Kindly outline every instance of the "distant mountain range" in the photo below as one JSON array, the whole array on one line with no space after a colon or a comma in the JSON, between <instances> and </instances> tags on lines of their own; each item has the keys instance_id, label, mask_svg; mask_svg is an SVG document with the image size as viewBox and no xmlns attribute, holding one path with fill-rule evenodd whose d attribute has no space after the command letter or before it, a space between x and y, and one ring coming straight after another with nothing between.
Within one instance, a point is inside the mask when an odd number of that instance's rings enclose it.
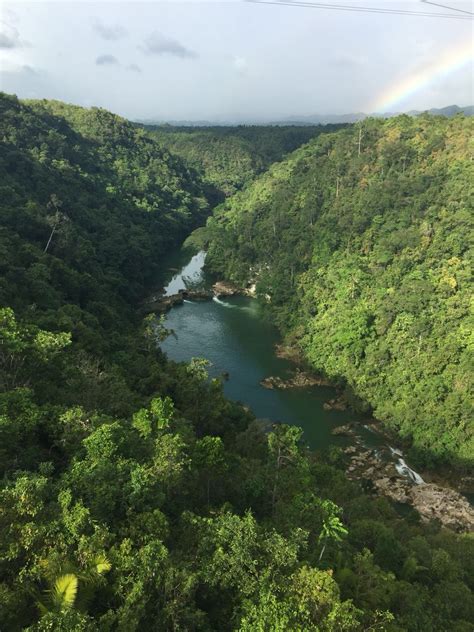
<instances>
[{"instance_id":1,"label":"distant mountain range","mask_svg":"<svg viewBox=\"0 0 474 632\"><path fill-rule=\"evenodd\" d=\"M362 112L339 115L311 115L302 117L298 116L291 117L283 121L279 121L275 124L293 124L297 125L304 124L325 124L348 123L353 123L366 118L369 116L374 116L380 118L390 118L403 113L401 112L391 112L368 114ZM443 108L432 108L428 110L412 110L405 113L411 116L417 116L426 112L430 114L451 117L461 112L469 116L474 116L474 105L462 107L455 105L451 105Z\"/></svg>"},{"instance_id":2,"label":"distant mountain range","mask_svg":"<svg viewBox=\"0 0 474 632\"><path fill-rule=\"evenodd\" d=\"M292 116L281 120L269 122L247 121L236 121L214 122L202 120L198 121L182 120L159 121L155 119L139 120L136 122L146 125L166 125L184 127L206 127L223 126L248 125L307 125L330 124L353 123L371 116L383 118L389 118L403 113L401 112L393 112L369 114L359 112L339 115L333 114L318 114L302 116ZM463 113L468 116L474 116L474 106L472 105L461 107L457 105L451 105L441 108L432 108L428 110L412 110L404 113L412 116L416 116L426 112L436 115L451 117L459 113Z\"/></svg>"}]
</instances>

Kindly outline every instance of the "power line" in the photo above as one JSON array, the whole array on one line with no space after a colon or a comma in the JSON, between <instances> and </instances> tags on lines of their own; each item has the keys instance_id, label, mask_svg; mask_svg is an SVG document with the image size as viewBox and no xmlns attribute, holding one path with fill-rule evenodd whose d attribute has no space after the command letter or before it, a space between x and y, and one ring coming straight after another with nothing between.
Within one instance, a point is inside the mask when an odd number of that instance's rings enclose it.
<instances>
[{"instance_id":1,"label":"power line","mask_svg":"<svg viewBox=\"0 0 474 632\"><path fill-rule=\"evenodd\" d=\"M405 10L401 9L392 9L372 7L358 7L351 5L340 5L316 3L312 2L279 0L245 0L243 1L252 3L306 8L319 9L335 10L351 12L369 13L373 13L393 15L404 15L422 17L436 17L446 19L466 20L471 21L471 18L467 16L460 16L444 13L437 13Z\"/></svg>"},{"instance_id":2,"label":"power line","mask_svg":"<svg viewBox=\"0 0 474 632\"><path fill-rule=\"evenodd\" d=\"M440 4L432 2L428 0L420 0L422 3L431 5L455 11L472 16L474 16L474 13L461 9Z\"/></svg>"},{"instance_id":3,"label":"power line","mask_svg":"<svg viewBox=\"0 0 474 632\"><path fill-rule=\"evenodd\" d=\"M384 14L407 15L426 17L437 17L451 19L469 20L472 18L461 16L454 16L451 14L414 11L399 9L392 9L373 7L359 7L351 5L339 5L310 2L306 2L303 0L294 1L288 0L245 0L245 1L258 4L264 4L288 6L294 6L306 8L323 9L347 11L354 12L377 13Z\"/></svg>"}]
</instances>

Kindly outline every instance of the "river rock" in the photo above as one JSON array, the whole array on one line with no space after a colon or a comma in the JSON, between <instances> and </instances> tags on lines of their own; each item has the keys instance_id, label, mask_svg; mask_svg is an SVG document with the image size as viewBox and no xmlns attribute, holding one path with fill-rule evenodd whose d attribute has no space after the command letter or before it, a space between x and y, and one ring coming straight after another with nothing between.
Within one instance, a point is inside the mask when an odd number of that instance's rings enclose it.
<instances>
[{"instance_id":1,"label":"river rock","mask_svg":"<svg viewBox=\"0 0 474 632\"><path fill-rule=\"evenodd\" d=\"M341 395L339 397L331 399L324 403L323 406L324 410L331 410L342 411L346 410L348 406L347 403Z\"/></svg>"},{"instance_id":2,"label":"river rock","mask_svg":"<svg viewBox=\"0 0 474 632\"><path fill-rule=\"evenodd\" d=\"M463 495L451 488L429 483L416 484L397 470L395 462L380 459L375 451L364 449L357 449L354 445L344 450L345 454L350 457L346 472L347 477L352 480L369 481L374 493L385 496L395 502L409 505L415 508L423 521L438 520L445 527L460 532L470 532L474 530L474 509ZM345 430L350 430L350 425L339 427Z\"/></svg>"},{"instance_id":3,"label":"river rock","mask_svg":"<svg viewBox=\"0 0 474 632\"><path fill-rule=\"evenodd\" d=\"M297 388L326 385L325 379L319 376L308 373L297 368L295 372L289 379L284 379L277 376L270 376L264 379L259 383L264 387L270 389L280 389Z\"/></svg>"},{"instance_id":4,"label":"river rock","mask_svg":"<svg viewBox=\"0 0 474 632\"><path fill-rule=\"evenodd\" d=\"M260 385L268 389L285 388L285 382L283 379L276 376L270 376L260 381Z\"/></svg>"},{"instance_id":5,"label":"river rock","mask_svg":"<svg viewBox=\"0 0 474 632\"><path fill-rule=\"evenodd\" d=\"M212 299L213 293L209 291L203 290L197 290L188 289L186 290L180 290L180 292L184 298L191 300L203 301Z\"/></svg>"},{"instance_id":6,"label":"river rock","mask_svg":"<svg viewBox=\"0 0 474 632\"><path fill-rule=\"evenodd\" d=\"M356 453L357 449L355 446L349 446L343 450L345 454L349 455L354 454ZM334 430L333 433L331 434L334 434Z\"/></svg>"},{"instance_id":7,"label":"river rock","mask_svg":"<svg viewBox=\"0 0 474 632\"><path fill-rule=\"evenodd\" d=\"M247 296L254 298L257 296L256 287L256 283L252 283L243 290L243 293Z\"/></svg>"},{"instance_id":8,"label":"river rock","mask_svg":"<svg viewBox=\"0 0 474 632\"><path fill-rule=\"evenodd\" d=\"M215 297L226 296L233 296L243 292L239 288L231 283L226 281L217 281L212 287Z\"/></svg>"},{"instance_id":9,"label":"river rock","mask_svg":"<svg viewBox=\"0 0 474 632\"><path fill-rule=\"evenodd\" d=\"M338 426L332 429L331 434L336 436L341 435L346 436L350 436L354 435L354 425L350 423L349 424ZM348 452L349 449L346 449L345 453L350 453L354 454L356 452L356 448L352 446L350 449L352 452Z\"/></svg>"},{"instance_id":10,"label":"river rock","mask_svg":"<svg viewBox=\"0 0 474 632\"><path fill-rule=\"evenodd\" d=\"M174 306L182 304L184 300L184 295L181 293L179 293L174 295L158 297L151 301L147 301L147 302L143 304L143 311L146 313L163 313L169 310Z\"/></svg>"},{"instance_id":11,"label":"river rock","mask_svg":"<svg viewBox=\"0 0 474 632\"><path fill-rule=\"evenodd\" d=\"M459 532L467 531L471 532L474 531L474 509L465 497L452 489L429 483L413 486L409 489L409 495L411 502L424 521L428 521L432 519L438 519L443 526Z\"/></svg>"},{"instance_id":12,"label":"river rock","mask_svg":"<svg viewBox=\"0 0 474 632\"><path fill-rule=\"evenodd\" d=\"M197 289L181 289L178 293L168 296L156 294L148 298L143 304L142 311L145 313L163 313L175 306L183 304L184 299L195 300L209 300L214 296L213 292Z\"/></svg>"}]
</instances>

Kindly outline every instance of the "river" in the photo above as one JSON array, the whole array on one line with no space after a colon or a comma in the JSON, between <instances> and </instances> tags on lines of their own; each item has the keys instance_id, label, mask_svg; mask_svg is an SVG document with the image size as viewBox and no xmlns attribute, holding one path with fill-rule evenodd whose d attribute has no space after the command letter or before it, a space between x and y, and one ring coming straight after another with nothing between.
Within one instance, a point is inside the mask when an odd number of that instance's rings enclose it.
<instances>
[{"instance_id":1,"label":"river","mask_svg":"<svg viewBox=\"0 0 474 632\"><path fill-rule=\"evenodd\" d=\"M335 389L328 387L312 387L271 390L260 385L261 380L269 376L287 378L294 367L293 362L275 356L275 344L281 340L277 329L262 316L260 303L254 299L240 296L206 301L187 301L169 311L166 316L166 327L176 332L162 343L162 348L170 358L176 361L188 361L194 357L202 357L210 361L209 373L212 377L228 373L229 377L224 383L224 392L231 399L239 401L250 407L257 417L299 426L303 428L305 441L313 449L322 449L334 444L347 445L351 442L350 438L331 435L333 428L352 421L362 421L355 413L325 410L322 404L335 396ZM209 287L209 283L203 272L204 252L193 256L185 251L177 251L166 261L167 273L164 278L165 295L171 295L189 287ZM380 444L380 437L361 428L364 443L373 448Z\"/></svg>"},{"instance_id":2,"label":"river","mask_svg":"<svg viewBox=\"0 0 474 632\"><path fill-rule=\"evenodd\" d=\"M344 447L356 446L356 452L365 453L374 466L374 461L394 467L399 476L414 485L424 484L424 479L407 464L401 451L389 445L384 436L365 425L368 420L350 410L345 411L325 410L324 403L336 396L335 388L319 386L283 389L268 389L261 386L260 381L269 376L287 378L296 368L291 361L275 356L275 346L281 339L278 330L264 318L260 302L249 297L237 296L220 299L194 301L186 300L180 305L174 306L166 315L165 326L175 332L160 344L164 352L174 361L188 361L195 357L204 358L210 362L209 373L211 377L226 375L222 385L226 396L251 408L257 418L300 426L304 432L304 441L312 449L325 449L332 445ZM176 295L182 289L209 289L212 283L203 270L206 253L191 254L185 250L176 250L165 261L163 277L159 280L166 296ZM348 436L332 434L333 428L353 422L356 431ZM402 514L406 512L406 505L395 504ZM473 498L466 494L471 503ZM393 477L393 470L387 475Z\"/></svg>"}]
</instances>

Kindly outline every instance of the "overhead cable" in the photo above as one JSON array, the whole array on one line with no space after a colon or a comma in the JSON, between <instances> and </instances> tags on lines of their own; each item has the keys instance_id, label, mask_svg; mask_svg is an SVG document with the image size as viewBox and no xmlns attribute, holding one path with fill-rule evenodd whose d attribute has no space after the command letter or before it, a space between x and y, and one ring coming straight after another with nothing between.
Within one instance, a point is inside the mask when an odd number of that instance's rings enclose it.
<instances>
[{"instance_id":1,"label":"overhead cable","mask_svg":"<svg viewBox=\"0 0 474 632\"><path fill-rule=\"evenodd\" d=\"M246 2L257 4L306 8L325 10L332 10L365 13L375 13L389 15L400 15L422 17L432 17L444 19L466 20L473 21L469 15L463 16L444 13L435 13L427 11L417 11L398 9L393 9L374 7L359 7L352 5L346 5L306 2L302 0L293 1L283 0L243 0Z\"/></svg>"}]
</instances>

